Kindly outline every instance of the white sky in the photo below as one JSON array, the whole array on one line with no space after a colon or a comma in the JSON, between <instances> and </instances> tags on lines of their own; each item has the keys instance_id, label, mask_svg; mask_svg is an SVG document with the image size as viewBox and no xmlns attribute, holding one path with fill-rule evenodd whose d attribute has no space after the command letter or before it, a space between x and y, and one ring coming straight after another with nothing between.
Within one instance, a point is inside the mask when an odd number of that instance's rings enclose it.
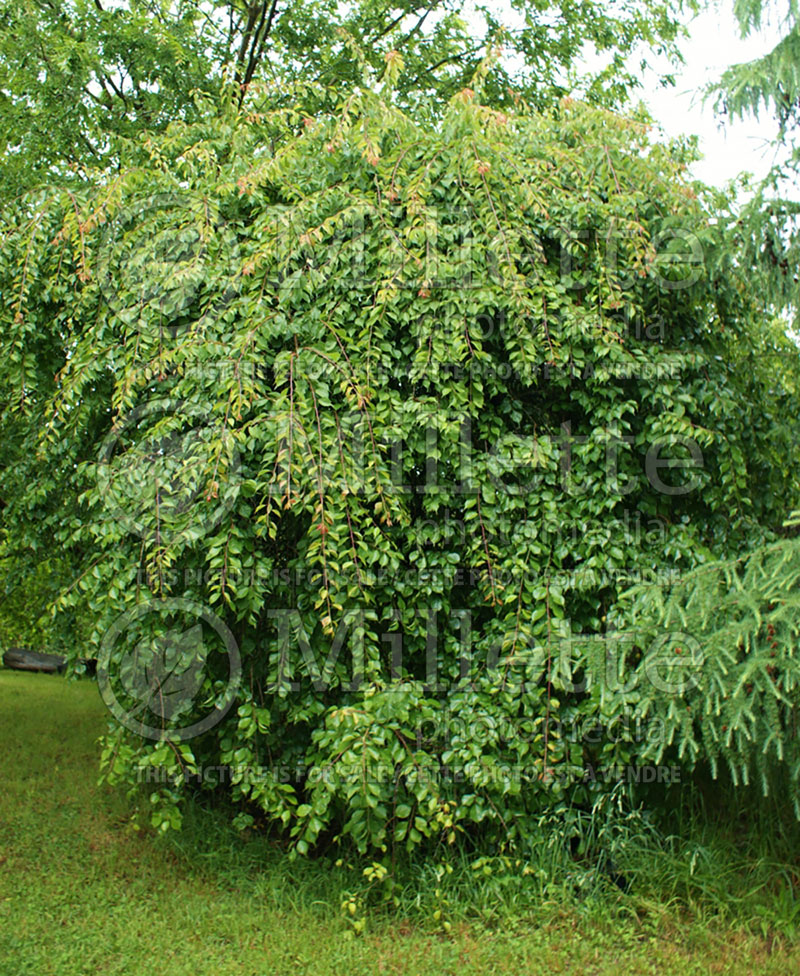
<instances>
[{"instance_id":1,"label":"white sky","mask_svg":"<svg viewBox=\"0 0 800 976\"><path fill-rule=\"evenodd\" d=\"M660 88L654 78L647 79L640 97L668 136L697 135L705 158L692 167L693 176L710 184L721 185L746 170L759 177L765 175L774 158L767 144L777 131L777 124L764 117L760 122L750 118L721 122L713 111L712 102L702 104L701 91L708 82L716 80L729 65L757 58L771 50L780 38L781 32L774 23L762 25L762 29L742 39L734 17L732 0L722 0L700 13L689 25L690 37L680 43L686 64L676 78L676 87Z\"/></svg>"},{"instance_id":2,"label":"white sky","mask_svg":"<svg viewBox=\"0 0 800 976\"><path fill-rule=\"evenodd\" d=\"M777 124L765 111L760 121L750 118L723 121L712 109L713 98L703 103L702 92L707 83L717 81L728 66L758 58L773 49L783 33L773 8L785 9L785 0L764 0L761 29L753 31L743 40L733 13L733 0L706 0L702 12L688 20L689 36L678 41L685 63L681 71L674 71L667 60L643 49L629 60L634 72L643 56L654 68L643 80L643 87L631 93L634 101L642 100L666 136L697 135L704 158L692 166L692 175L706 183L721 186L745 171L762 178L772 166L774 151L768 144L777 133ZM522 15L503 0L495 0L504 11L499 20L509 25L522 25ZM588 51L585 60L588 70L597 70L608 61L606 57ZM669 73L675 74L676 86L664 87L659 84L659 77ZM465 10L467 22L471 20L474 0L467 0Z\"/></svg>"}]
</instances>

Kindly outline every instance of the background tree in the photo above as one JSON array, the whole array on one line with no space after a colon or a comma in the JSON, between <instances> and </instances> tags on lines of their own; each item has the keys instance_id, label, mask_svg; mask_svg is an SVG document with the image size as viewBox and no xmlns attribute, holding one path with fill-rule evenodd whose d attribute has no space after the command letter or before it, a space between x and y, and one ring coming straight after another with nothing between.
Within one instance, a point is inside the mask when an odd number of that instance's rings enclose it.
<instances>
[{"instance_id":1,"label":"background tree","mask_svg":"<svg viewBox=\"0 0 800 976\"><path fill-rule=\"evenodd\" d=\"M745 246L741 260L758 272L766 305L787 310L797 326L800 258L800 202L797 189L800 176L800 145L797 140L800 123L800 9L794 0L784 3L768 3L763 0L736 0L734 11L743 36L748 36L767 22L781 30L781 40L763 57L728 68L718 83L712 86L717 110L732 119L748 115L775 119L777 130L773 143L775 161L770 171L741 210L736 232Z\"/></svg>"}]
</instances>

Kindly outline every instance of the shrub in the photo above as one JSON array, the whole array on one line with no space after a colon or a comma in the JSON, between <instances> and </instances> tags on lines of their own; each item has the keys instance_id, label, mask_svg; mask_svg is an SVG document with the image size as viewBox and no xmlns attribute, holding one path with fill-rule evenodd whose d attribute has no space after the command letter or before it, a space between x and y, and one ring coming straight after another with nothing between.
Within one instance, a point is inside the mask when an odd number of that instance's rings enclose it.
<instances>
[{"instance_id":1,"label":"shrub","mask_svg":"<svg viewBox=\"0 0 800 976\"><path fill-rule=\"evenodd\" d=\"M5 424L29 423L41 438L37 454L30 438L8 523L41 511L38 533L51 533L83 562L80 574L56 603L57 615L77 606L94 617L101 684L115 714L103 757L112 779L164 767L174 776L154 788L155 822L175 826L182 792L192 782L224 786L255 818L283 826L301 853L330 838L350 839L360 851L467 839L522 847L544 815L566 803L587 810L612 784L585 772L635 762L642 749L634 730L601 741L603 683L586 679L620 589L640 580L657 582L771 535L797 491L796 472L782 460L796 429L791 347L749 294L701 188L686 181L683 150L651 143L646 124L565 100L554 114L493 112L466 88L436 123L397 112L388 97L360 91L346 98L337 117L309 118L270 107L269 95L251 92L242 115L229 106L132 149L125 169L98 179L94 194L33 197L5 219L3 372L15 396Z\"/></svg>"}]
</instances>

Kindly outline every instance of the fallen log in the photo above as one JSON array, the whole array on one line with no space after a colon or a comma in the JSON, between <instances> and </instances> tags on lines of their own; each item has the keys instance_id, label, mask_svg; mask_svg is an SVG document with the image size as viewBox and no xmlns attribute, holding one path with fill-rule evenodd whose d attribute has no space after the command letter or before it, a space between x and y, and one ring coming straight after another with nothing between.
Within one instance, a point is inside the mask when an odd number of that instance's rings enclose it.
<instances>
[{"instance_id":1,"label":"fallen log","mask_svg":"<svg viewBox=\"0 0 800 976\"><path fill-rule=\"evenodd\" d=\"M33 651L26 648L9 648L3 655L3 663L6 667L17 670L51 673L62 673L66 666L66 659L62 656Z\"/></svg>"}]
</instances>

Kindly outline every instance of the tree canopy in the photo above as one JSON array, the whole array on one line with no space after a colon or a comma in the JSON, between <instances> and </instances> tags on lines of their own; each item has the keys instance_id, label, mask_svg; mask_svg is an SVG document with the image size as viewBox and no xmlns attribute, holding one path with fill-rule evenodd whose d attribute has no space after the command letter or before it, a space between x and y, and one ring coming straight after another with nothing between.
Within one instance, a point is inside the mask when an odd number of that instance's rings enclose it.
<instances>
[{"instance_id":1,"label":"tree canopy","mask_svg":"<svg viewBox=\"0 0 800 976\"><path fill-rule=\"evenodd\" d=\"M797 355L778 324L765 321L701 187L688 183L679 149L651 143L647 123L566 98L552 111L483 103L490 64L440 112L399 109L392 94L403 66L392 53L381 93L358 87L331 113L273 104L269 88L225 86L220 103L138 145L100 185L34 194L6 219L2 252L4 435L11 446L1 473L5 523L39 553L56 545L75 570L56 604L58 618L77 611L90 619L105 693L115 716L104 757L111 777L132 777L143 768L168 768L172 779L156 788L156 823L177 823L180 794L197 770L224 768L228 790L255 815L287 829L301 853L325 838L349 839L362 851L470 836L523 847L548 811L589 809L603 784L586 780L587 762L613 768L650 754L632 729L595 747L589 733L619 717L619 693L632 711L684 647L697 668L696 648L681 630L646 645L628 635L636 616L620 596L633 582L663 583L709 560L776 538L788 506L797 505ZM674 706L686 689L674 681L662 697Z\"/></svg>"},{"instance_id":2,"label":"tree canopy","mask_svg":"<svg viewBox=\"0 0 800 976\"><path fill-rule=\"evenodd\" d=\"M335 104L328 91L361 83L365 68L381 74L388 51L399 50L407 64L395 96L407 105L433 94L444 101L467 84L490 45L502 39L509 56L495 63L486 88L497 106L521 95L542 106L574 87L593 102L619 105L638 74L626 67L625 58L643 43L674 55L681 4L678 0L639 0L623 2L513 0L506 9L511 24L501 24L492 5L478 5L469 13L459 0L423 0L285 3L280 0L232 0L226 3L148 0L71 0L67 2L3 0L0 4L0 127L3 196L12 196L39 182L87 179L87 170L117 166L123 140L162 130L171 122L198 119L197 92L218 96L226 77L244 88L256 79L281 87L316 83L305 108L308 113ZM577 81L569 73L584 50L599 51L605 64L593 76Z\"/></svg>"}]
</instances>

